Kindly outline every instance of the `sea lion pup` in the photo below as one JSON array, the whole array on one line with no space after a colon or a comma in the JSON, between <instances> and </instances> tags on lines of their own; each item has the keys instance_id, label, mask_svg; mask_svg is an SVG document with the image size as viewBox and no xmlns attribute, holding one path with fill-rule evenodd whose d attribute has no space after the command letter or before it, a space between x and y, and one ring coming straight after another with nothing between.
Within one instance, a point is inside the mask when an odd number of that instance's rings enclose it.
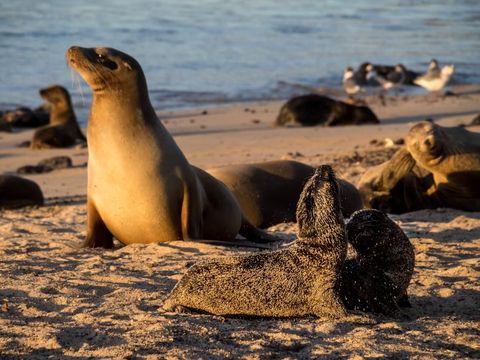
<instances>
[{"instance_id":1,"label":"sea lion pup","mask_svg":"<svg viewBox=\"0 0 480 360\"><path fill-rule=\"evenodd\" d=\"M39 91L40 95L51 105L50 112L50 121L48 125L35 131L31 144L31 149L58 148L62 148L74 145L77 139L83 141L87 141L79 127L71 102L70 96L68 92L64 87L58 85L54 85Z\"/></svg>"},{"instance_id":2,"label":"sea lion pup","mask_svg":"<svg viewBox=\"0 0 480 360\"><path fill-rule=\"evenodd\" d=\"M224 183L235 196L246 219L255 226L262 228L266 228L279 223L296 221L296 206L306 180L316 171L313 167L296 161L286 160L278 160L259 163L232 165L219 168L208 169L207 172ZM354 212L363 207L362 198L359 191L350 183L344 180L338 179L340 197L343 216L348 218Z\"/></svg>"},{"instance_id":3,"label":"sea lion pup","mask_svg":"<svg viewBox=\"0 0 480 360\"><path fill-rule=\"evenodd\" d=\"M346 307L350 310L356 310L379 313L386 315L398 315L399 306L409 306L407 291L414 270L415 258L413 246L400 227L396 224L383 213L377 210L360 210L355 213L347 224L346 229L348 240L357 253L355 258L347 260L343 266L340 284L340 292Z\"/></svg>"},{"instance_id":4,"label":"sea lion pup","mask_svg":"<svg viewBox=\"0 0 480 360\"><path fill-rule=\"evenodd\" d=\"M43 205L44 199L42 192L39 186L33 181L16 176L6 175L0 175L0 209L13 209L26 206Z\"/></svg>"},{"instance_id":5,"label":"sea lion pup","mask_svg":"<svg viewBox=\"0 0 480 360\"><path fill-rule=\"evenodd\" d=\"M281 126L290 123L297 123L303 126L313 126L317 125L330 126L349 125L376 124L380 123L378 119L371 109L365 106L357 106L334 100L325 96L313 94L295 97L290 99L281 107L279 114L276 119L275 125Z\"/></svg>"},{"instance_id":6,"label":"sea lion pup","mask_svg":"<svg viewBox=\"0 0 480 360\"><path fill-rule=\"evenodd\" d=\"M347 244L343 217L341 213L336 180L331 166L324 165L318 168L306 184L298 202L297 217L299 226L298 239L294 244L284 249L241 256L231 256L198 263L192 266L171 292L163 305L166 310L192 309L218 315L255 316L262 317L287 317L313 315L320 317L337 317L345 315L345 307L341 301L337 290L340 270L347 254Z\"/></svg>"},{"instance_id":7,"label":"sea lion pup","mask_svg":"<svg viewBox=\"0 0 480 360\"><path fill-rule=\"evenodd\" d=\"M406 137L406 146L402 148L387 162L367 171L360 180L358 187L364 198L364 205L394 213L400 213L428 208L449 207L467 211L480 211L480 190L478 186L480 179L480 134L471 132L461 127L444 128L427 120L413 126Z\"/></svg>"},{"instance_id":8,"label":"sea lion pup","mask_svg":"<svg viewBox=\"0 0 480 360\"><path fill-rule=\"evenodd\" d=\"M190 165L170 134L159 120L150 102L145 76L140 65L133 57L112 48L92 48L70 47L66 55L68 62L85 80L93 90L93 101L88 126L89 157L88 163L87 214L87 236L84 246L112 248L113 236L124 244L162 242L177 240L211 240L230 241L234 240L241 226L243 230L249 225L242 221L242 216L238 203L226 186L205 172ZM263 241L273 239L250 225L249 240Z\"/></svg>"}]
</instances>

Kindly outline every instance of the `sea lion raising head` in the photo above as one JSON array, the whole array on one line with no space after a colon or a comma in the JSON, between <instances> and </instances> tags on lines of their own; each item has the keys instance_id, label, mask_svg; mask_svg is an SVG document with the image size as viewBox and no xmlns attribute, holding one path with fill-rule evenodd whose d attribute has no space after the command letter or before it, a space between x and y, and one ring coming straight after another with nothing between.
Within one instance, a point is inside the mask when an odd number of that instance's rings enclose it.
<instances>
[{"instance_id":1,"label":"sea lion raising head","mask_svg":"<svg viewBox=\"0 0 480 360\"><path fill-rule=\"evenodd\" d=\"M76 140L87 141L80 128L76 118L68 91L63 87L59 85L54 85L47 88L41 89L39 93L50 105L50 116L49 125L36 130L32 139L31 148L36 149L49 148L66 147L74 145Z\"/></svg>"},{"instance_id":2,"label":"sea lion raising head","mask_svg":"<svg viewBox=\"0 0 480 360\"><path fill-rule=\"evenodd\" d=\"M337 289L341 267L346 257L347 245L345 234L345 228L338 196L338 186L332 170L329 166L321 166L308 181L300 197L297 209L297 220L299 225L298 240L288 248L244 256L230 256L198 263L192 266L171 292L163 307L168 310L192 309L219 315L255 316L266 317L283 317L313 315L321 317L337 317L345 314L345 308L339 297Z\"/></svg>"},{"instance_id":3,"label":"sea lion raising head","mask_svg":"<svg viewBox=\"0 0 480 360\"><path fill-rule=\"evenodd\" d=\"M242 215L238 204L226 186L202 170L191 166L171 136L159 120L150 102L145 76L140 65L133 57L112 48L91 48L71 47L66 54L69 63L87 82L93 90L93 99L88 128L89 153L88 166L87 215L87 239L84 246L113 247L113 236L124 244L160 242L178 240L214 240L229 241L234 240L242 224L244 229L249 225L242 221ZM253 240L266 240L260 237Z\"/></svg>"}]
</instances>

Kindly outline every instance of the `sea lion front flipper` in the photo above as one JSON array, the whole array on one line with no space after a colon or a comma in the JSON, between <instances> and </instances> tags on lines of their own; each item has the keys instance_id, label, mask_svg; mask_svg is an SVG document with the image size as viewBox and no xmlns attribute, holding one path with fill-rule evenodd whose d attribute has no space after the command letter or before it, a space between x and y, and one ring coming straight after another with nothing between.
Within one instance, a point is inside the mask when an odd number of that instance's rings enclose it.
<instances>
[{"instance_id":1,"label":"sea lion front flipper","mask_svg":"<svg viewBox=\"0 0 480 360\"><path fill-rule=\"evenodd\" d=\"M111 232L110 232L101 218L95 206L91 200L87 198L87 236L81 247L86 248L104 247L105 248L113 248L113 236Z\"/></svg>"},{"instance_id":2,"label":"sea lion front flipper","mask_svg":"<svg viewBox=\"0 0 480 360\"><path fill-rule=\"evenodd\" d=\"M408 173L412 171L416 163L412 156L405 147L403 147L397 151L391 159L385 163L377 180L374 186L376 191L388 191L394 188L400 180L404 178Z\"/></svg>"}]
</instances>

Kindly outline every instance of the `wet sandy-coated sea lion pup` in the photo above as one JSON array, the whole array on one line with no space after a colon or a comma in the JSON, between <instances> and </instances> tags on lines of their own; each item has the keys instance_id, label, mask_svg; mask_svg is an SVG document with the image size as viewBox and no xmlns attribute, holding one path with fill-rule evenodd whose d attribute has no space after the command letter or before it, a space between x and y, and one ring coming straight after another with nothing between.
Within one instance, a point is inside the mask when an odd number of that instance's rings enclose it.
<instances>
[{"instance_id":1,"label":"wet sandy-coated sea lion pup","mask_svg":"<svg viewBox=\"0 0 480 360\"><path fill-rule=\"evenodd\" d=\"M113 237L125 244L160 242L176 240L195 240L199 239L229 241L234 240L241 227L251 240L271 240L263 237L264 233L242 221L242 216L238 203L226 186L205 172L190 165L172 137L158 119L149 99L146 80L140 65L130 56L112 48L91 48L71 47L66 54L68 62L86 81L93 90L93 101L88 127L89 154L88 163L87 215L87 238L83 246L94 247L113 247Z\"/></svg>"},{"instance_id":2,"label":"wet sandy-coated sea lion pup","mask_svg":"<svg viewBox=\"0 0 480 360\"><path fill-rule=\"evenodd\" d=\"M255 316L266 317L287 317L313 315L320 317L337 317L345 315L345 308L339 296L338 287L340 271L347 254L347 244L344 222L340 207L337 182L330 166L325 165L318 168L306 184L298 202L297 219L299 227L298 240L292 245L284 249L241 256L229 256L207 261L200 262L192 266L171 292L164 304L165 310L175 310L192 309L219 315Z\"/></svg>"},{"instance_id":3,"label":"wet sandy-coated sea lion pup","mask_svg":"<svg viewBox=\"0 0 480 360\"><path fill-rule=\"evenodd\" d=\"M207 169L207 172L224 183L235 196L247 220L252 224L261 228L266 228L279 223L296 221L296 205L305 183L315 170L313 167L296 161L286 160L278 160L260 163L232 165L219 168ZM349 217L355 211L363 207L361 195L354 185L344 180L338 179L342 211L344 217Z\"/></svg>"},{"instance_id":4,"label":"wet sandy-coated sea lion pup","mask_svg":"<svg viewBox=\"0 0 480 360\"><path fill-rule=\"evenodd\" d=\"M428 121L424 121L412 126L406 138L406 146L402 148L387 162L369 170L363 175L358 185L364 199L365 206L376 208L393 213L402 213L426 208L449 207L467 211L480 211L480 205L480 138L480 134L471 132L461 127L443 127Z\"/></svg>"},{"instance_id":5,"label":"wet sandy-coated sea lion pup","mask_svg":"<svg viewBox=\"0 0 480 360\"><path fill-rule=\"evenodd\" d=\"M51 105L50 110L50 118L49 125L36 130L31 143L31 149L58 148L62 148L71 146L75 144L77 139L83 141L87 141L79 127L71 102L70 96L67 90L63 87L59 85L54 85L39 91L40 95Z\"/></svg>"},{"instance_id":6,"label":"wet sandy-coated sea lion pup","mask_svg":"<svg viewBox=\"0 0 480 360\"><path fill-rule=\"evenodd\" d=\"M280 250L240 256L229 256L198 263L191 267L170 293L164 304L165 310L186 311L192 310L221 315L275 317L303 316L308 315L341 317L348 310L368 311L395 316L399 314L399 306L408 306L407 288L413 272L414 262L413 246L400 228L382 212L375 210L362 210L355 212L345 228L340 209L338 189L332 169L328 166L320 166L306 184L298 203L297 212L299 227L298 240L288 247ZM356 255L346 260L346 236L356 251Z\"/></svg>"},{"instance_id":7,"label":"wet sandy-coated sea lion pup","mask_svg":"<svg viewBox=\"0 0 480 360\"><path fill-rule=\"evenodd\" d=\"M0 175L0 209L13 209L26 206L43 205L44 199L41 189L36 183L30 180L16 176L8 175Z\"/></svg>"},{"instance_id":8,"label":"wet sandy-coated sea lion pup","mask_svg":"<svg viewBox=\"0 0 480 360\"><path fill-rule=\"evenodd\" d=\"M370 108L363 106L352 105L344 102L335 100L322 95L310 94L295 97L290 99L281 107L279 114L276 119L275 125L281 126L290 123L297 123L303 126L313 126L317 125L330 126L350 125L373 124L378 124L379 120Z\"/></svg>"},{"instance_id":9,"label":"wet sandy-coated sea lion pup","mask_svg":"<svg viewBox=\"0 0 480 360\"><path fill-rule=\"evenodd\" d=\"M407 291L414 270L415 256L412 244L399 226L386 216L382 211L367 209L355 212L346 226L347 238L356 252L356 257L347 260L342 268L342 273L340 279L340 293L345 305L348 309L380 313L387 315L398 315L400 306L409 306Z\"/></svg>"}]
</instances>

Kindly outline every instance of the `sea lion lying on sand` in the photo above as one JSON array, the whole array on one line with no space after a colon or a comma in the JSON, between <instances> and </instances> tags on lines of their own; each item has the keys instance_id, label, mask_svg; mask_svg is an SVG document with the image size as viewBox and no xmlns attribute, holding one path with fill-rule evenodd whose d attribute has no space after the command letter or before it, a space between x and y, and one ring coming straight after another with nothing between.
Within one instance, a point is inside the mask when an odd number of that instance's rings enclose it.
<instances>
[{"instance_id":1,"label":"sea lion lying on sand","mask_svg":"<svg viewBox=\"0 0 480 360\"><path fill-rule=\"evenodd\" d=\"M462 127L443 127L428 121L424 121L412 126L406 138L406 146L402 148L388 161L367 171L362 177L358 185L364 199L364 205L393 213L402 213L426 208L449 207L467 211L480 211L480 205L480 138L480 134L471 132Z\"/></svg>"},{"instance_id":2,"label":"sea lion lying on sand","mask_svg":"<svg viewBox=\"0 0 480 360\"><path fill-rule=\"evenodd\" d=\"M375 311L387 314L396 314L398 310L397 299L404 297L413 269L413 250L409 241L398 226L381 213L373 210L355 212L347 230L353 246L358 252L357 258L346 261L347 239L338 193L338 186L331 166L324 165L317 169L304 187L297 206L298 240L288 247L279 250L240 256L230 256L199 262L191 267L170 293L164 304L164 308L169 311L195 310L220 315L267 317L294 317L310 315L337 318L346 314L347 309Z\"/></svg>"},{"instance_id":3,"label":"sea lion lying on sand","mask_svg":"<svg viewBox=\"0 0 480 360\"><path fill-rule=\"evenodd\" d=\"M303 126L313 126L317 125L330 126L349 125L378 124L379 120L371 109L365 106L358 106L335 100L321 95L311 94L295 97L289 100L281 107L279 114L276 119L275 125L281 126L290 123L297 123Z\"/></svg>"},{"instance_id":4,"label":"sea lion lying on sand","mask_svg":"<svg viewBox=\"0 0 480 360\"><path fill-rule=\"evenodd\" d=\"M42 192L39 186L33 181L16 176L6 175L0 175L0 209L13 209L26 206L43 205L44 200Z\"/></svg>"},{"instance_id":5,"label":"sea lion lying on sand","mask_svg":"<svg viewBox=\"0 0 480 360\"><path fill-rule=\"evenodd\" d=\"M79 127L71 102L70 96L67 90L63 87L58 85L54 85L39 91L40 95L51 104L50 113L50 120L49 125L36 130L33 136L31 147L33 149L56 148L62 148L71 146L75 144L76 140L87 141Z\"/></svg>"},{"instance_id":6,"label":"sea lion lying on sand","mask_svg":"<svg viewBox=\"0 0 480 360\"><path fill-rule=\"evenodd\" d=\"M233 165L206 170L207 172L224 183L232 192L238 201L244 215L250 223L261 228L266 228L279 223L296 221L296 205L305 183L315 170L313 167L296 161L284 160L279 160L260 163ZM339 179L338 181L342 212L344 217L350 217L353 212L363 207L361 195L354 185L344 180Z\"/></svg>"}]
</instances>

